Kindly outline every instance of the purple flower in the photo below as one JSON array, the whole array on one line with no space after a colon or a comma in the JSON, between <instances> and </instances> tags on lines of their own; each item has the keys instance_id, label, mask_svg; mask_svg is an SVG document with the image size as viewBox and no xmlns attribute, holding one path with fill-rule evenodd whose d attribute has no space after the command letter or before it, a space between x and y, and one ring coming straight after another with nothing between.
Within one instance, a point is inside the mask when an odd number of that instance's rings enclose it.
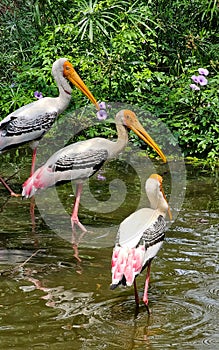
<instances>
[{"instance_id":1,"label":"purple flower","mask_svg":"<svg viewBox=\"0 0 219 350\"><path fill-rule=\"evenodd\" d=\"M199 81L198 76L194 75L193 74L191 78L195 83L199 83Z\"/></svg>"},{"instance_id":2,"label":"purple flower","mask_svg":"<svg viewBox=\"0 0 219 350\"><path fill-rule=\"evenodd\" d=\"M101 181L105 181L106 179L106 177L100 174L97 174L97 179Z\"/></svg>"},{"instance_id":3,"label":"purple flower","mask_svg":"<svg viewBox=\"0 0 219 350\"><path fill-rule=\"evenodd\" d=\"M200 75L204 75L206 76L210 73L209 72L207 69L203 68L199 68L198 71Z\"/></svg>"},{"instance_id":4,"label":"purple flower","mask_svg":"<svg viewBox=\"0 0 219 350\"><path fill-rule=\"evenodd\" d=\"M99 102L99 104L98 102L100 109L104 109L105 111L106 107L106 103L102 101L103 102Z\"/></svg>"},{"instance_id":5,"label":"purple flower","mask_svg":"<svg viewBox=\"0 0 219 350\"><path fill-rule=\"evenodd\" d=\"M97 118L100 120L105 120L107 117L107 112L103 109L101 109L101 110L97 112Z\"/></svg>"},{"instance_id":6,"label":"purple flower","mask_svg":"<svg viewBox=\"0 0 219 350\"><path fill-rule=\"evenodd\" d=\"M198 83L202 86L207 85L208 84L208 80L202 75L199 75L198 78Z\"/></svg>"},{"instance_id":7,"label":"purple flower","mask_svg":"<svg viewBox=\"0 0 219 350\"><path fill-rule=\"evenodd\" d=\"M202 75L197 76L193 75L191 78L196 84L201 84L199 85L203 86L208 84L208 80Z\"/></svg>"},{"instance_id":8,"label":"purple flower","mask_svg":"<svg viewBox=\"0 0 219 350\"><path fill-rule=\"evenodd\" d=\"M43 97L42 92L35 91L34 93L34 97L38 99L44 98Z\"/></svg>"},{"instance_id":9,"label":"purple flower","mask_svg":"<svg viewBox=\"0 0 219 350\"><path fill-rule=\"evenodd\" d=\"M195 84L191 84L190 87L192 90L196 90L197 91L201 89Z\"/></svg>"}]
</instances>

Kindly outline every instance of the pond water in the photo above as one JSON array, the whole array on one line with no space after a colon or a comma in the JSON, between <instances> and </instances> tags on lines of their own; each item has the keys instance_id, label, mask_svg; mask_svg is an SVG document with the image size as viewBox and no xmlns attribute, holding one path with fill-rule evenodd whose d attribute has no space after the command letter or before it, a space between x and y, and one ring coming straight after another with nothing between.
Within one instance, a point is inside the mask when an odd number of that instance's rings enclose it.
<instances>
[{"instance_id":1,"label":"pond water","mask_svg":"<svg viewBox=\"0 0 219 350\"><path fill-rule=\"evenodd\" d=\"M214 349L219 348L218 312L219 308L218 296L219 292L218 275L218 223L219 219L218 202L219 187L217 177L187 165L187 176L185 197L172 224L168 228L164 245L152 263L149 293L149 306L152 312L149 318L143 303L136 311L134 299L133 288L110 290L111 274L110 268L113 242L120 222L146 200L137 188L144 192L129 170L124 168L123 178L131 178L126 199L119 209L109 213L108 209L96 210L97 205L104 206L103 200L108 194L109 184L107 180L121 165L120 161L109 162L102 174L106 177L106 181L91 180L90 185L95 201L90 199L86 185L84 195L91 202L89 211L84 204L80 209L80 219L91 231L82 240L79 249L80 263L74 258L71 244L65 233L70 229L61 226L66 224L66 220L57 214L60 228L56 233L50 224L55 221L56 207L52 213L52 192L46 191L42 195L43 200L35 199L39 207L35 209L35 227L31 222L29 210L30 200L23 201L19 198L9 198L4 188L0 187L0 349L7 349L124 349ZM70 185L66 184L57 189L58 197L66 211L70 214L74 197ZM11 179L10 183L18 190L29 170L27 166L21 178ZM143 293L145 272L137 280L139 292ZM121 200L122 193L117 188L114 201ZM167 173L166 191L171 187ZM47 208L51 214L42 218ZM158 166L158 171L164 174L164 169Z\"/></svg>"}]
</instances>

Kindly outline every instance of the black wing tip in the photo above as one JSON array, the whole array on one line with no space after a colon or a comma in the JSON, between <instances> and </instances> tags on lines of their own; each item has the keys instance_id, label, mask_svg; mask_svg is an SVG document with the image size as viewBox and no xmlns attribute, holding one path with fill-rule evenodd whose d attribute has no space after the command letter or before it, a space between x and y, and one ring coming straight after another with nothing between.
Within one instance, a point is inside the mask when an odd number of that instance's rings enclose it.
<instances>
[{"instance_id":1,"label":"black wing tip","mask_svg":"<svg viewBox=\"0 0 219 350\"><path fill-rule=\"evenodd\" d=\"M124 286L125 288L126 286L126 279L124 275L123 275L122 279L116 284L111 284L110 286L110 290L113 290L120 285Z\"/></svg>"},{"instance_id":2,"label":"black wing tip","mask_svg":"<svg viewBox=\"0 0 219 350\"><path fill-rule=\"evenodd\" d=\"M111 284L110 286L110 290L112 290L116 289L116 288L120 283L116 284Z\"/></svg>"}]
</instances>

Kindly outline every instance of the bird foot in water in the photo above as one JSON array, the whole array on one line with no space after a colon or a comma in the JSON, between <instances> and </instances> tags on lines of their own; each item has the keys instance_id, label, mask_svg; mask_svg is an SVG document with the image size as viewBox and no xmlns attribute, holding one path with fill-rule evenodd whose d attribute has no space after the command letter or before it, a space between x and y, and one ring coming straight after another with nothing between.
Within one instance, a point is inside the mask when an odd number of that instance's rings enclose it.
<instances>
[{"instance_id":1,"label":"bird foot in water","mask_svg":"<svg viewBox=\"0 0 219 350\"><path fill-rule=\"evenodd\" d=\"M75 243L72 243L72 247L74 251L74 255L73 256L78 260L76 261L81 262L81 260L79 256L78 247L79 246Z\"/></svg>"},{"instance_id":2,"label":"bird foot in water","mask_svg":"<svg viewBox=\"0 0 219 350\"><path fill-rule=\"evenodd\" d=\"M73 256L78 260L76 261L81 262L81 260L79 256L78 247L79 244L81 240L88 231L85 228L79 221L75 222L74 223L72 219L71 221L72 227L72 247L74 251L74 255ZM82 231L82 232L77 239L76 236L75 223Z\"/></svg>"},{"instance_id":3,"label":"bird foot in water","mask_svg":"<svg viewBox=\"0 0 219 350\"><path fill-rule=\"evenodd\" d=\"M78 218L75 218L71 217L72 235L72 247L74 251L74 255L73 255L80 263L81 261L81 260L79 256L78 249L79 244L84 236L84 235L88 233L92 233L92 231L88 231L85 227L85 226L81 224ZM76 238L76 232L75 225L79 227L78 228L83 232L78 236L80 237Z\"/></svg>"},{"instance_id":4,"label":"bird foot in water","mask_svg":"<svg viewBox=\"0 0 219 350\"><path fill-rule=\"evenodd\" d=\"M145 306L149 316L151 315L151 312L148 306L148 304L144 302Z\"/></svg>"},{"instance_id":5,"label":"bird foot in water","mask_svg":"<svg viewBox=\"0 0 219 350\"><path fill-rule=\"evenodd\" d=\"M21 194L18 194L12 191L11 193L10 191L10 196L13 197L21 197Z\"/></svg>"},{"instance_id":6,"label":"bird foot in water","mask_svg":"<svg viewBox=\"0 0 219 350\"><path fill-rule=\"evenodd\" d=\"M3 185L9 192L11 197L19 197L22 195L20 194L15 193L5 181L2 177L0 177L0 181Z\"/></svg>"},{"instance_id":7,"label":"bird foot in water","mask_svg":"<svg viewBox=\"0 0 219 350\"><path fill-rule=\"evenodd\" d=\"M85 233L87 232L87 230L83 224L81 224L81 223L78 218L79 217L73 217L72 215L71 220L72 231L76 230L75 229L75 225L77 225L82 232Z\"/></svg>"}]
</instances>

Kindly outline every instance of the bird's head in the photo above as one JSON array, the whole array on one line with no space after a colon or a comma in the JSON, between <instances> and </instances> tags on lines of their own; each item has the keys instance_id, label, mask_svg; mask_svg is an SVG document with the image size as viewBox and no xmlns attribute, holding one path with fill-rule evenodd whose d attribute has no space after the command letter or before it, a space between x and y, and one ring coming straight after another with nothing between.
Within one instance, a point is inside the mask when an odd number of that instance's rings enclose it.
<instances>
[{"instance_id":1,"label":"bird's head","mask_svg":"<svg viewBox=\"0 0 219 350\"><path fill-rule=\"evenodd\" d=\"M61 58L54 62L52 70L54 75L56 71L61 71L64 77L68 80L84 93L85 96L88 97L91 102L95 105L98 110L100 109L98 104L96 100L93 95L80 77L75 70L71 63L65 58Z\"/></svg>"},{"instance_id":2,"label":"bird's head","mask_svg":"<svg viewBox=\"0 0 219 350\"><path fill-rule=\"evenodd\" d=\"M172 214L168 203L162 186L163 178L158 174L152 174L146 182L145 186L148 197L151 203L154 202L156 207L160 205L158 204L159 202L161 206L163 202L163 207L166 207L166 211L168 211L168 214L171 221L172 219ZM154 209L157 209L157 207L155 208L154 206Z\"/></svg>"},{"instance_id":3,"label":"bird's head","mask_svg":"<svg viewBox=\"0 0 219 350\"><path fill-rule=\"evenodd\" d=\"M166 157L163 153L159 147L151 137L146 131L137 118L137 117L134 112L133 112L129 110L122 110L116 115L116 120L121 123L125 126L133 131L146 143L153 148L162 159L165 163L167 161Z\"/></svg>"}]
</instances>

